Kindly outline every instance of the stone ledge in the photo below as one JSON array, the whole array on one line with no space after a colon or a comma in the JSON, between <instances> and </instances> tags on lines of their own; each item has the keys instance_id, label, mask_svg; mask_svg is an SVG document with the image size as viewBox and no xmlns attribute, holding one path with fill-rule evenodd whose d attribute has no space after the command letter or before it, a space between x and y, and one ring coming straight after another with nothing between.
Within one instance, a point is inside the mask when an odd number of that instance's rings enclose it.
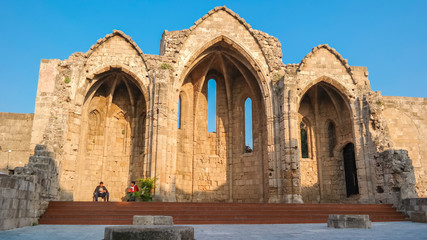
<instances>
[{"instance_id":1,"label":"stone ledge","mask_svg":"<svg viewBox=\"0 0 427 240\"><path fill-rule=\"evenodd\" d=\"M372 224L370 220L369 219L369 215L329 215L328 223L328 227L333 228L360 228L367 229L372 228Z\"/></svg>"},{"instance_id":2,"label":"stone ledge","mask_svg":"<svg viewBox=\"0 0 427 240\"><path fill-rule=\"evenodd\" d=\"M158 226L150 225L144 226L120 226L106 227L104 234L104 240L135 239L139 239L162 240L166 239L171 240L194 240L194 228L189 226L172 226L156 225Z\"/></svg>"},{"instance_id":3,"label":"stone ledge","mask_svg":"<svg viewBox=\"0 0 427 240\"><path fill-rule=\"evenodd\" d=\"M172 216L168 216L154 215L156 216L148 215L134 215L133 218L133 225L174 225Z\"/></svg>"},{"instance_id":4,"label":"stone ledge","mask_svg":"<svg viewBox=\"0 0 427 240\"><path fill-rule=\"evenodd\" d=\"M414 222L427 223L427 212L421 211L415 211L410 213L410 218L412 222Z\"/></svg>"}]
</instances>

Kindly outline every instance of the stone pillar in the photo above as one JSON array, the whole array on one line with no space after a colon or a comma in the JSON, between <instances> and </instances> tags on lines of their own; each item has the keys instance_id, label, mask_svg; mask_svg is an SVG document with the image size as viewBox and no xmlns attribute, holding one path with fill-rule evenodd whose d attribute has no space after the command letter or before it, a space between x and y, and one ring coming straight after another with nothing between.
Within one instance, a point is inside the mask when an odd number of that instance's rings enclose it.
<instances>
[{"instance_id":1,"label":"stone pillar","mask_svg":"<svg viewBox=\"0 0 427 240\"><path fill-rule=\"evenodd\" d=\"M373 159L369 157L366 137L368 137L369 127L364 124L364 118L362 108L363 103L360 98L356 98L350 105L352 108L353 116L354 116L353 120L355 152L357 171L358 178L359 182L359 191L360 197L359 202L364 203L374 203L373 172L373 168L376 163L373 163Z\"/></svg>"},{"instance_id":2,"label":"stone pillar","mask_svg":"<svg viewBox=\"0 0 427 240\"><path fill-rule=\"evenodd\" d=\"M173 158L170 149L169 144L171 140L169 136L171 133L171 123L169 105L168 103L169 97L168 93L169 89L167 84L170 80L169 70L164 69L157 73L157 81L155 84L155 92L152 101L154 101L153 122L153 133L154 139L152 139L152 154L151 177L157 177L154 199L153 200L158 201L175 202L176 200L174 188L176 165L176 153Z\"/></svg>"},{"instance_id":3,"label":"stone pillar","mask_svg":"<svg viewBox=\"0 0 427 240\"><path fill-rule=\"evenodd\" d=\"M267 116L271 116L271 119L267 118L267 134L268 140L273 142L268 144L267 149L268 153L269 165L271 164L265 174L268 174L269 183L268 202L271 203L279 203L282 201L283 193L283 182L281 178L282 172L281 145L282 147L284 143L283 138L283 124L284 115L283 108L284 104L283 77L281 80L275 83L271 82L272 92L271 102L272 109L266 109ZM269 106L266 103L266 108Z\"/></svg>"},{"instance_id":4,"label":"stone pillar","mask_svg":"<svg viewBox=\"0 0 427 240\"><path fill-rule=\"evenodd\" d=\"M282 159L283 183L283 202L288 203L302 203L300 177L298 143L298 107L297 98L292 85L285 86L284 108L283 129L283 141L282 139L283 146L282 155L285 159Z\"/></svg>"}]
</instances>

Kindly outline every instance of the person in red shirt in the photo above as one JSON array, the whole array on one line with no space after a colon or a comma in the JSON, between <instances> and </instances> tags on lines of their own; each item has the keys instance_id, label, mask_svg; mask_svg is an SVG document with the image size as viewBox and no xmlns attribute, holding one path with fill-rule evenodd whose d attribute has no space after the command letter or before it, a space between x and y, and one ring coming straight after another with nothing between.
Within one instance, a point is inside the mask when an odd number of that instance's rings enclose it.
<instances>
[{"instance_id":1,"label":"person in red shirt","mask_svg":"<svg viewBox=\"0 0 427 240\"><path fill-rule=\"evenodd\" d=\"M139 191L138 187L135 183L135 181L132 181L130 186L126 195L127 201L135 201L136 196L135 193Z\"/></svg>"}]
</instances>

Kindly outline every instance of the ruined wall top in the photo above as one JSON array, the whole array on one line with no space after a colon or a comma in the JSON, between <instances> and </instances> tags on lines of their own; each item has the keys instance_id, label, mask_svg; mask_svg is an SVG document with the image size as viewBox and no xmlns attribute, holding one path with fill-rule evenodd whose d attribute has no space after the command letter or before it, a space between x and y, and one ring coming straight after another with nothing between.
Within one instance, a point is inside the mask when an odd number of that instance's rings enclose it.
<instances>
[{"instance_id":1,"label":"ruined wall top","mask_svg":"<svg viewBox=\"0 0 427 240\"><path fill-rule=\"evenodd\" d=\"M355 83L355 79L354 81L352 70L348 64L348 60L343 58L334 48L332 48L327 44L322 44L318 46L313 48L311 52L306 55L301 61L301 62L298 67L297 71L301 71L301 69L303 69L306 64L306 61L322 48L327 50L331 53L340 61L347 71L351 77L354 83Z\"/></svg>"},{"instance_id":2,"label":"ruined wall top","mask_svg":"<svg viewBox=\"0 0 427 240\"><path fill-rule=\"evenodd\" d=\"M77 52L64 61L56 60L42 60L40 74L45 73L44 68L52 68L52 71L57 73L56 80L51 79L47 82L68 79L72 80L69 86L71 100L77 100L77 105L82 105L83 99L77 99L86 93L100 74L115 69L119 69L135 79L142 92L147 96L148 87L156 82L172 86L172 89L179 89L187 73L204 57L207 52L218 47L234 51L257 73L260 85L264 85L264 94L269 94L268 86L270 82L274 84L280 80L292 85L296 85L301 91L297 94L304 94L303 89L309 88L313 84L326 78L333 79L347 91L350 98L370 90L368 73L365 67L349 66L347 59L343 58L336 50L325 44L315 47L304 57L300 63L284 65L280 40L264 32L254 29L241 17L225 6L221 6L213 9L199 19L188 29L173 31L164 30L160 44L159 55L144 54L132 38L121 31L116 30L100 39L85 53ZM47 81L41 75L39 82L39 91L44 92L52 88L53 84L41 84Z\"/></svg>"},{"instance_id":3,"label":"ruined wall top","mask_svg":"<svg viewBox=\"0 0 427 240\"><path fill-rule=\"evenodd\" d=\"M269 66L270 70L280 71L283 67L282 60L282 54L281 45L278 39L261 31L253 29L245 20L228 8L224 6L214 8L201 18L196 21L193 26L188 29L177 31L164 31L161 41L159 54L168 57L174 62L181 51L185 42L189 41L190 35L201 35L196 30L199 28L205 28L206 25L212 27L212 25L204 24L212 18L215 25L214 29L209 29L210 36L206 37L205 42L209 42L216 36L222 35L231 39L241 46L246 47L244 41L233 35L236 33L248 32L260 49ZM235 31L227 31L227 28L234 24L233 21L229 21L228 17L234 19L236 24L230 28ZM192 51L197 51L198 49L193 48ZM211 39L208 38L212 35Z\"/></svg>"},{"instance_id":4,"label":"ruined wall top","mask_svg":"<svg viewBox=\"0 0 427 240\"><path fill-rule=\"evenodd\" d=\"M145 70L140 73L141 77L146 78L149 84L149 72L160 68L161 63L167 63L173 68L176 76L181 76L195 56L199 54L209 47L218 42L217 38L227 38L232 46L242 49L253 62L255 69L260 69L267 78L272 79L291 73L295 75L303 70L307 65L307 61L315 56L318 51L325 49L335 56L342 65L355 85L359 77L366 78L363 82L369 85L366 68L354 67L349 65L347 59L343 58L336 50L325 44L315 47L299 63L284 65L280 40L264 32L254 29L240 16L225 6L220 6L213 9L199 19L188 29L173 31L164 31L160 42L159 55L144 54L137 44L128 36L120 30L116 30L100 39L85 53L75 53L68 59L63 61L62 65L81 65L85 73L85 78L93 79L100 72L108 70L111 66L120 68L123 63L117 64L110 62L100 67L98 59L106 63L107 52L120 54L108 43L119 38L123 47L126 43L133 52L129 51L125 53L140 58L140 63ZM91 59L96 59L95 63L91 67ZM131 65L126 69L130 74ZM101 52L100 56L96 56L96 52Z\"/></svg>"}]
</instances>

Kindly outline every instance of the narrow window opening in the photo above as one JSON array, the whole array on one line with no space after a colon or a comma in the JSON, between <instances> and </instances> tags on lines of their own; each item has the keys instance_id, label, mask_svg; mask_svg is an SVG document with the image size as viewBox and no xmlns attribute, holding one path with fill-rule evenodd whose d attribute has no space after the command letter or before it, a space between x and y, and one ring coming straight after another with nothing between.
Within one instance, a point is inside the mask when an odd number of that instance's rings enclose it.
<instances>
[{"instance_id":1,"label":"narrow window opening","mask_svg":"<svg viewBox=\"0 0 427 240\"><path fill-rule=\"evenodd\" d=\"M336 131L335 126L333 122L329 122L328 127L328 133L329 151L329 155L330 157L334 157L334 149L336 145Z\"/></svg>"},{"instance_id":2,"label":"narrow window opening","mask_svg":"<svg viewBox=\"0 0 427 240\"><path fill-rule=\"evenodd\" d=\"M178 113L177 124L177 128L180 129L181 129L181 96L179 96L178 107Z\"/></svg>"},{"instance_id":3,"label":"narrow window opening","mask_svg":"<svg viewBox=\"0 0 427 240\"><path fill-rule=\"evenodd\" d=\"M253 146L252 119L252 100L249 98L248 97L245 101L244 111L245 133L245 152L248 153L252 152L253 150Z\"/></svg>"},{"instance_id":4,"label":"narrow window opening","mask_svg":"<svg viewBox=\"0 0 427 240\"><path fill-rule=\"evenodd\" d=\"M308 143L308 136L307 127L305 123L303 122L301 122L300 127L301 146L301 154L302 158L309 158Z\"/></svg>"},{"instance_id":5,"label":"narrow window opening","mask_svg":"<svg viewBox=\"0 0 427 240\"><path fill-rule=\"evenodd\" d=\"M217 97L216 90L216 82L213 78L208 81L208 107L208 132L216 132L216 117L217 113L216 108Z\"/></svg>"}]
</instances>

